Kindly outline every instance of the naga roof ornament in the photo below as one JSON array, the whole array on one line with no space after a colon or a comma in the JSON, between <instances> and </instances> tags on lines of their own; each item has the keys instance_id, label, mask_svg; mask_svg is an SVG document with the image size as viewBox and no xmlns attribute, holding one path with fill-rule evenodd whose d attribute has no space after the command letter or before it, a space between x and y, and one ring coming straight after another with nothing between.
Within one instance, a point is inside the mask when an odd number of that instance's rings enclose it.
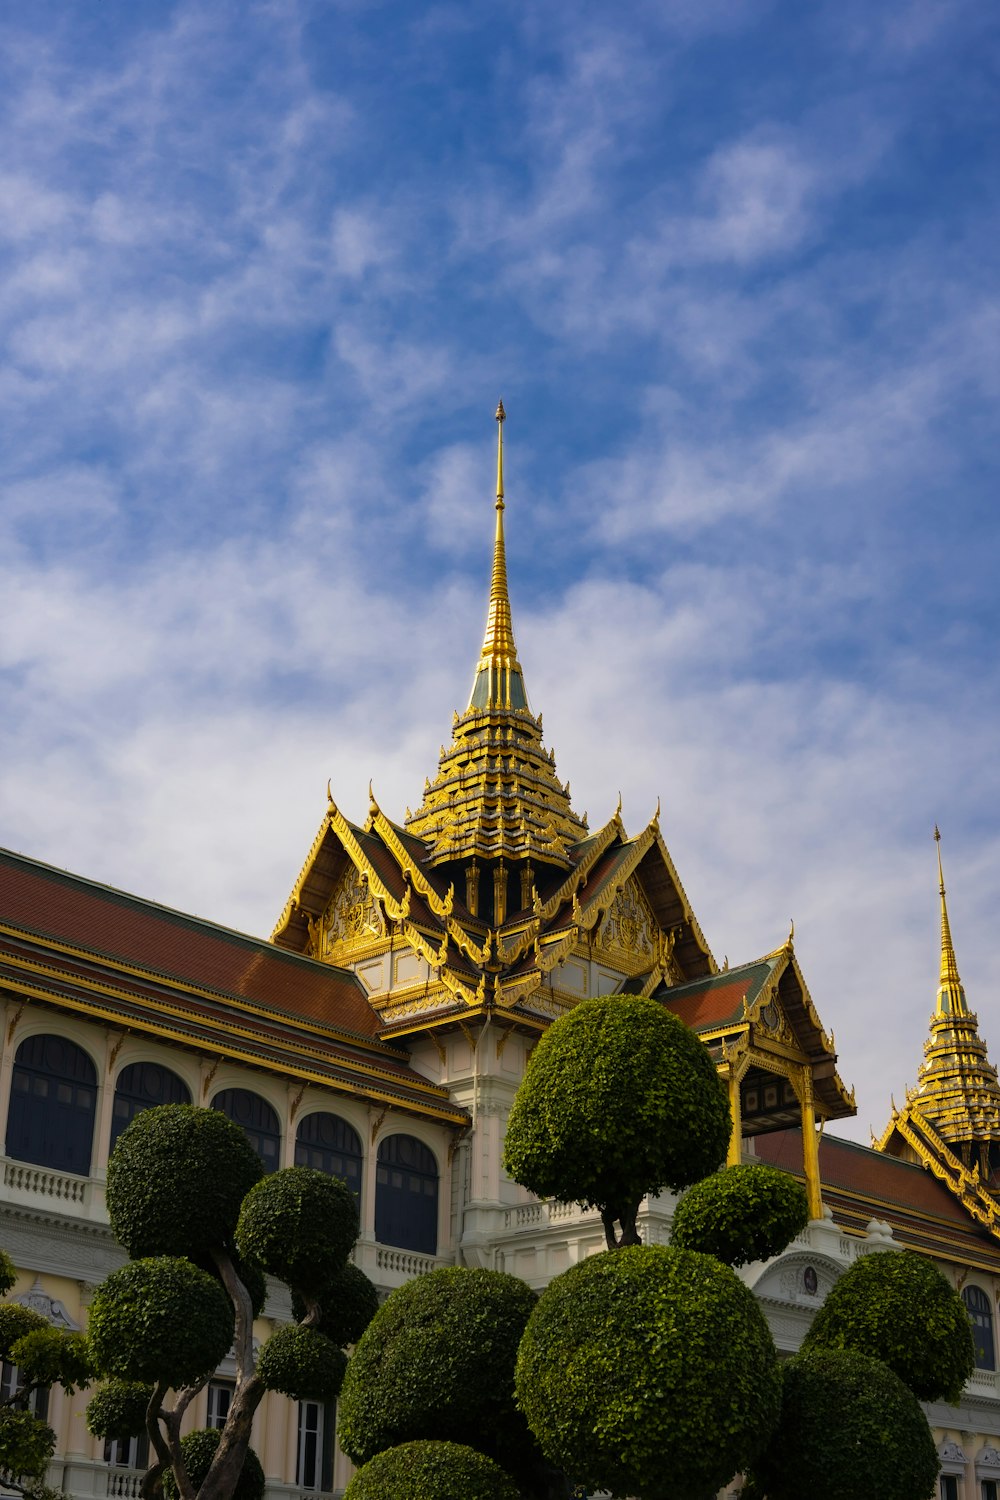
<instances>
[{"instance_id":1,"label":"naga roof ornament","mask_svg":"<svg viewBox=\"0 0 1000 1500\"><path fill-rule=\"evenodd\" d=\"M569 849L587 834L586 820L573 813L568 790L555 775L554 757L542 747L542 720L531 713L515 642L508 586L504 524L503 430L506 414L501 400L496 411L498 430L495 540L486 627L468 706L454 721L452 744L441 752L437 775L426 786L422 805L407 817L406 830L430 846L429 864L434 866L471 858L521 860L532 858L567 870L570 866Z\"/></svg>"}]
</instances>

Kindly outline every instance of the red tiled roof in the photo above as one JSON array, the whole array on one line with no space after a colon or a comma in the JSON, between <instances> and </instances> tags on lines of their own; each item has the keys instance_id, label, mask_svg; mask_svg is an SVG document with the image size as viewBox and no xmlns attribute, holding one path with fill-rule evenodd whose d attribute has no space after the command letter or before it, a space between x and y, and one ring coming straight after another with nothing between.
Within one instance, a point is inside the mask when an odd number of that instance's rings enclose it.
<instances>
[{"instance_id":1,"label":"red tiled roof","mask_svg":"<svg viewBox=\"0 0 1000 1500\"><path fill-rule=\"evenodd\" d=\"M134 966L181 983L257 1002L268 1008L369 1037L377 1035L378 1021L359 982L353 975L278 948L269 943L175 911L5 851L0 851L0 923L97 955L119 965Z\"/></svg>"}]
</instances>

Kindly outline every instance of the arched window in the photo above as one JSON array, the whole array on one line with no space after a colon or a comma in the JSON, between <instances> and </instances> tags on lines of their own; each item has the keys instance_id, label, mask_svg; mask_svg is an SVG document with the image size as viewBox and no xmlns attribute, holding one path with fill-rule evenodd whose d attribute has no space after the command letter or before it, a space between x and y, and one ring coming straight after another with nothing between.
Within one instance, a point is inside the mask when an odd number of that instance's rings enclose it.
<instances>
[{"instance_id":1,"label":"arched window","mask_svg":"<svg viewBox=\"0 0 1000 1500\"><path fill-rule=\"evenodd\" d=\"M975 1347L975 1361L977 1369L994 1370L996 1365L993 1325L993 1315L991 1302L987 1294L977 1286L968 1286L963 1289L962 1294L972 1325L973 1338Z\"/></svg>"},{"instance_id":2,"label":"arched window","mask_svg":"<svg viewBox=\"0 0 1000 1500\"><path fill-rule=\"evenodd\" d=\"M7 1153L11 1158L81 1175L89 1175L97 1096L97 1075L92 1061L78 1045L58 1035L39 1034L24 1040L17 1050L12 1075L12 1088L7 1127Z\"/></svg>"},{"instance_id":3,"label":"arched window","mask_svg":"<svg viewBox=\"0 0 1000 1500\"><path fill-rule=\"evenodd\" d=\"M150 1107L165 1104L191 1104L190 1092L182 1080L170 1070L154 1062L136 1062L122 1070L116 1085L110 1143L112 1151L121 1134L135 1116Z\"/></svg>"},{"instance_id":4,"label":"arched window","mask_svg":"<svg viewBox=\"0 0 1000 1500\"><path fill-rule=\"evenodd\" d=\"M399 1134L386 1138L379 1147L376 1177L375 1234L380 1243L433 1255L437 1250L438 1178L436 1163L431 1151L418 1140L408 1135Z\"/></svg>"},{"instance_id":5,"label":"arched window","mask_svg":"<svg viewBox=\"0 0 1000 1500\"><path fill-rule=\"evenodd\" d=\"M274 1110L261 1096L245 1089L229 1089L219 1093L212 1102L212 1107L221 1111L244 1129L252 1145L260 1157L266 1172L275 1171L279 1165L280 1145L280 1130L278 1118Z\"/></svg>"},{"instance_id":6,"label":"arched window","mask_svg":"<svg viewBox=\"0 0 1000 1500\"><path fill-rule=\"evenodd\" d=\"M332 1113L316 1112L305 1116L298 1127L295 1152L295 1164L322 1171L343 1180L356 1197L360 1199L362 1163L362 1147L360 1137L347 1122Z\"/></svg>"}]
</instances>

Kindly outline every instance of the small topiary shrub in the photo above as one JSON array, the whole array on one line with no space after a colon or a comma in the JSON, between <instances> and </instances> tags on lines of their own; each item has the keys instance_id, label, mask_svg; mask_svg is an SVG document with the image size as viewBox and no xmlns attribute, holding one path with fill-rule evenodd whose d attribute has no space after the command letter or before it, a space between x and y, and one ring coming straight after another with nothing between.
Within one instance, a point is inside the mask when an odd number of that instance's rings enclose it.
<instances>
[{"instance_id":1,"label":"small topiary shrub","mask_svg":"<svg viewBox=\"0 0 1000 1500\"><path fill-rule=\"evenodd\" d=\"M0 1360L10 1360L13 1347L24 1336L36 1330L44 1330L50 1327L46 1319L39 1313L18 1303L2 1302L0 1306Z\"/></svg>"},{"instance_id":2,"label":"small topiary shrub","mask_svg":"<svg viewBox=\"0 0 1000 1500\"><path fill-rule=\"evenodd\" d=\"M68 1392L72 1393L87 1386L94 1375L88 1342L83 1334L62 1331L47 1324L44 1328L36 1329L16 1341L11 1352L12 1360L19 1368L27 1381L40 1383L47 1386L58 1384Z\"/></svg>"},{"instance_id":3,"label":"small topiary shrub","mask_svg":"<svg viewBox=\"0 0 1000 1500\"><path fill-rule=\"evenodd\" d=\"M553 1281L542 1294L522 1340L515 1377L518 1401L547 1458L590 1488L656 1500L711 1496L760 1453L779 1419L780 1377L776 1350L764 1317L751 1292L730 1269L711 1256L666 1247L628 1247L586 1259Z\"/></svg>"},{"instance_id":4,"label":"small topiary shrub","mask_svg":"<svg viewBox=\"0 0 1000 1500\"><path fill-rule=\"evenodd\" d=\"M9 1255L4 1251L0 1250L0 1297L4 1296L12 1289L16 1282L17 1272Z\"/></svg>"},{"instance_id":5,"label":"small topiary shrub","mask_svg":"<svg viewBox=\"0 0 1000 1500\"><path fill-rule=\"evenodd\" d=\"M3 1455L3 1466L12 1474L29 1478L41 1478L54 1451L56 1439L54 1431L28 1411L6 1407L0 1409L0 1451Z\"/></svg>"},{"instance_id":6,"label":"small topiary shrub","mask_svg":"<svg viewBox=\"0 0 1000 1500\"><path fill-rule=\"evenodd\" d=\"M513 1179L541 1196L579 1202L601 1210L609 1245L614 1244L613 1222L622 1224L622 1243L637 1243L635 1219L642 1196L668 1188L678 1190L714 1171L724 1159L732 1126L728 1098L708 1051L694 1032L652 999L617 995L584 1001L549 1027L533 1052L511 1112L504 1147L504 1164Z\"/></svg>"},{"instance_id":7,"label":"small topiary shrub","mask_svg":"<svg viewBox=\"0 0 1000 1500\"><path fill-rule=\"evenodd\" d=\"M315 1294L341 1270L358 1236L358 1215L355 1199L342 1181L323 1172L303 1167L291 1167L266 1176L254 1186L243 1201L236 1232L236 1244L241 1256L303 1292Z\"/></svg>"},{"instance_id":8,"label":"small topiary shrub","mask_svg":"<svg viewBox=\"0 0 1000 1500\"><path fill-rule=\"evenodd\" d=\"M261 1348L257 1363L257 1372L268 1389L280 1392L295 1400L333 1402L340 1392L348 1362L345 1354L334 1342L316 1329L288 1326L276 1330Z\"/></svg>"},{"instance_id":9,"label":"small topiary shrub","mask_svg":"<svg viewBox=\"0 0 1000 1500\"><path fill-rule=\"evenodd\" d=\"M152 1385L163 1379L176 1388L193 1383L216 1367L228 1352L234 1337L234 1311L219 1282L190 1262L181 1258L159 1257L132 1261L111 1274L98 1288L90 1309L89 1336L95 1367L102 1373Z\"/></svg>"},{"instance_id":10,"label":"small topiary shrub","mask_svg":"<svg viewBox=\"0 0 1000 1500\"><path fill-rule=\"evenodd\" d=\"M701 1180L685 1193L674 1212L671 1244L713 1255L733 1267L780 1254L808 1222L808 1199L802 1186L788 1174L763 1163L729 1166Z\"/></svg>"},{"instance_id":11,"label":"small topiary shrub","mask_svg":"<svg viewBox=\"0 0 1000 1500\"><path fill-rule=\"evenodd\" d=\"M222 1433L216 1429L200 1429L182 1439L181 1448L191 1484L196 1492L205 1480L221 1440ZM241 1472L231 1500L262 1500L265 1487L265 1476L258 1457L253 1449L248 1448ZM164 1500L179 1500L179 1494L173 1472L168 1469L163 1474L163 1488Z\"/></svg>"},{"instance_id":12,"label":"small topiary shrub","mask_svg":"<svg viewBox=\"0 0 1000 1500\"><path fill-rule=\"evenodd\" d=\"M122 1134L109 1161L107 1179L107 1207L113 1232L132 1258L159 1256L196 1256L231 1243L244 1197L264 1171L243 1130L219 1111L187 1105L162 1105L140 1112Z\"/></svg>"},{"instance_id":13,"label":"small topiary shrub","mask_svg":"<svg viewBox=\"0 0 1000 1500\"><path fill-rule=\"evenodd\" d=\"M382 1451L355 1474L345 1492L344 1500L442 1500L508 1500L519 1500L518 1485L498 1464L470 1447L447 1442L415 1441Z\"/></svg>"},{"instance_id":14,"label":"small topiary shrub","mask_svg":"<svg viewBox=\"0 0 1000 1500\"><path fill-rule=\"evenodd\" d=\"M125 1440L145 1431L147 1409L152 1396L152 1387L141 1383L111 1379L104 1384L89 1401L86 1412L86 1424L89 1431L99 1438Z\"/></svg>"},{"instance_id":15,"label":"small topiary shrub","mask_svg":"<svg viewBox=\"0 0 1000 1500\"><path fill-rule=\"evenodd\" d=\"M865 1495L881 1500L923 1500L933 1494L939 1463L930 1427L914 1395L900 1379L880 1361L856 1352L812 1349L799 1354L784 1365L781 1419L769 1446L754 1467L755 1492L773 1500L854 1500Z\"/></svg>"},{"instance_id":16,"label":"small topiary shrub","mask_svg":"<svg viewBox=\"0 0 1000 1500\"><path fill-rule=\"evenodd\" d=\"M378 1293L373 1283L356 1265L348 1262L342 1271L325 1283L317 1295L322 1309L318 1329L340 1347L344 1347L358 1342L379 1309ZM292 1307L294 1316L300 1321L306 1314L306 1304L300 1293L292 1291Z\"/></svg>"},{"instance_id":17,"label":"small topiary shrub","mask_svg":"<svg viewBox=\"0 0 1000 1500\"><path fill-rule=\"evenodd\" d=\"M489 1270L451 1267L416 1278L392 1293L363 1335L349 1363L340 1400L339 1442L355 1463L364 1464L382 1450L422 1437L476 1446L514 1472L538 1462L537 1449L514 1402L514 1372L519 1344L537 1297L526 1284L513 1276Z\"/></svg>"},{"instance_id":18,"label":"small topiary shrub","mask_svg":"<svg viewBox=\"0 0 1000 1500\"><path fill-rule=\"evenodd\" d=\"M909 1250L878 1252L859 1258L839 1279L820 1308L803 1344L803 1349L851 1349L883 1361L904 1382L919 1400L944 1399L956 1404L974 1367L974 1348L969 1316L962 1299L931 1261Z\"/></svg>"}]
</instances>

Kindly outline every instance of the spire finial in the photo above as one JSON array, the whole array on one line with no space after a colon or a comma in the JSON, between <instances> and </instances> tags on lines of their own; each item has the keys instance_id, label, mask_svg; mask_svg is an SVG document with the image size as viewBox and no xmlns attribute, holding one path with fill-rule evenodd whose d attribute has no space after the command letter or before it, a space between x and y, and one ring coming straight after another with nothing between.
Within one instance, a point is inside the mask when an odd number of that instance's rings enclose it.
<instances>
[{"instance_id":1,"label":"spire finial","mask_svg":"<svg viewBox=\"0 0 1000 1500\"><path fill-rule=\"evenodd\" d=\"M496 524L493 565L486 631L471 695L470 708L488 711L516 709L523 710L528 708L521 669L517 656L508 590L503 516L505 507L503 477L503 425L507 417L501 400L495 412L498 429Z\"/></svg>"},{"instance_id":2,"label":"spire finial","mask_svg":"<svg viewBox=\"0 0 1000 1500\"><path fill-rule=\"evenodd\" d=\"M495 416L498 426L497 486L496 491L497 509L503 509L504 503L503 462L503 423L507 420L502 398L498 403Z\"/></svg>"},{"instance_id":3,"label":"spire finial","mask_svg":"<svg viewBox=\"0 0 1000 1500\"><path fill-rule=\"evenodd\" d=\"M959 975L948 915L941 851L941 837L939 829L935 824L934 834L937 850L941 912L941 961L937 1008L937 1014L963 1015L968 1014L964 991Z\"/></svg>"}]
</instances>

